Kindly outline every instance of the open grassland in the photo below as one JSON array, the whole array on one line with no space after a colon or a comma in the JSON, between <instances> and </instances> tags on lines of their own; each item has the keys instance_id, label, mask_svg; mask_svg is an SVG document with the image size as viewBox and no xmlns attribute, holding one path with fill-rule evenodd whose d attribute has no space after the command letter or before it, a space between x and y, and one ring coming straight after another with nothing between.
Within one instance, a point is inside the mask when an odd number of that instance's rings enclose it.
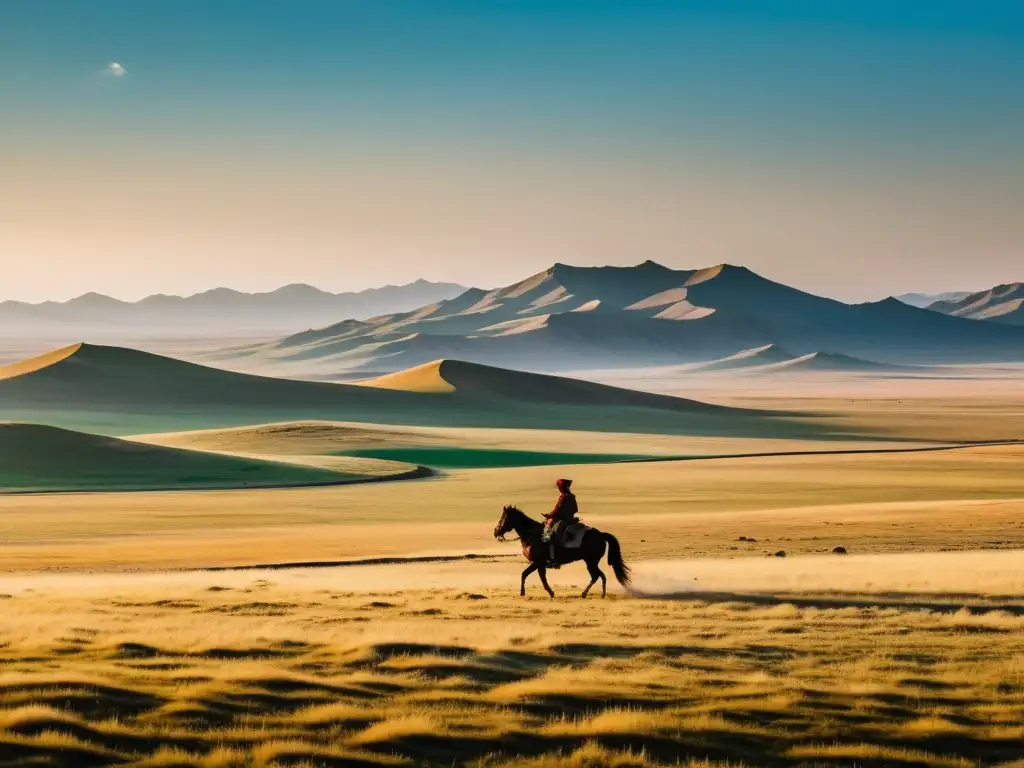
<instances>
[{"instance_id":1,"label":"open grassland","mask_svg":"<svg viewBox=\"0 0 1024 768\"><path fill-rule=\"evenodd\" d=\"M392 455L431 466L449 466L453 458L457 460L454 466L493 467L605 462L630 458L678 458L799 452L897 450L937 445L900 440L831 440L827 441L690 435L685 436L544 429L460 428L373 425L328 421L294 421L232 428L146 434L127 438L148 444L249 456L308 458L314 456Z\"/></svg>"},{"instance_id":2,"label":"open grassland","mask_svg":"<svg viewBox=\"0 0 1024 768\"><path fill-rule=\"evenodd\" d=\"M863 593L856 604L788 594L764 599L677 593L673 600L612 596L607 601L512 597L513 589L481 586L416 589L423 566L369 567L365 585L357 568L313 571L204 573L141 577L41 577L30 591L16 589L3 603L0 650L0 765L274 766L425 765L517 766L798 765L933 766L1018 765L1024 754L1024 595L1020 587L1021 556L1005 552L1003 568L959 552L921 566L941 566L946 583L959 571L959 595L930 594L935 605L906 603L912 566L849 557L846 576L855 587L882 571L881 594ZM792 583L797 573L825 570L836 557L765 561ZM473 584L484 571L514 583L517 566L476 563L448 575ZM736 562L717 566L744 578Z\"/></svg>"},{"instance_id":3,"label":"open grassland","mask_svg":"<svg viewBox=\"0 0 1024 768\"><path fill-rule=\"evenodd\" d=\"M882 437L934 441L980 441L1024 438L1024 365L1011 366L966 366L948 369L943 376L914 376L810 375L760 378L751 376L690 377L675 375L652 375L640 371L588 373L593 379L743 408L769 408L816 414L839 431L850 431Z\"/></svg>"},{"instance_id":4,"label":"open grassland","mask_svg":"<svg viewBox=\"0 0 1024 768\"><path fill-rule=\"evenodd\" d=\"M791 554L816 552L842 545L857 553L1024 546L1024 445L923 453L777 457L653 463L456 471L435 479L358 486L225 492L0 497L4 534L0 549L0 568L9 571L61 568L117 569L340 560L387 555L508 552L514 545L496 545L490 534L504 503L514 503L537 516L552 503L554 477L572 476L585 520L621 537L627 556L657 557L762 555L782 548ZM741 536L758 539L753 543L736 541Z\"/></svg>"},{"instance_id":5,"label":"open grassland","mask_svg":"<svg viewBox=\"0 0 1024 768\"><path fill-rule=\"evenodd\" d=\"M771 456L628 464L462 469L411 482L296 489L0 496L0 766L439 766L494 768L706 766L1024 767L1024 444L934 452ZM793 442L729 437L306 423L140 438L130 446L149 451L142 441L339 471L360 459L338 454L383 447L562 453L702 455L823 448ZM532 580L526 600L517 597L522 560L517 543L495 543L491 533L503 503L515 503L536 517L551 505L555 476L573 477L585 520L618 536L636 577L632 593L612 586L608 600L579 601L586 571L578 564L550 574L558 599L548 600ZM829 414L822 423L851 425L847 431L891 435L890 449L926 432L935 440L1017 439L1023 400L1012 396L907 399L889 390L851 396L849 404L808 389L805 398L736 391L736 403Z\"/></svg>"}]
</instances>

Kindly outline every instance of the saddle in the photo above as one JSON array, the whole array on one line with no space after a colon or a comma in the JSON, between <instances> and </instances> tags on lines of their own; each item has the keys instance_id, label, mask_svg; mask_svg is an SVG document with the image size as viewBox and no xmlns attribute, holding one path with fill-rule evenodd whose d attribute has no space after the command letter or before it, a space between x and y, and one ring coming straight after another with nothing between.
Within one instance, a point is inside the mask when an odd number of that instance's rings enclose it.
<instances>
[{"instance_id":1,"label":"saddle","mask_svg":"<svg viewBox=\"0 0 1024 768\"><path fill-rule=\"evenodd\" d=\"M578 519L574 519L566 523L555 542L556 546L568 549L572 549L579 548L583 541L584 536L590 528Z\"/></svg>"}]
</instances>

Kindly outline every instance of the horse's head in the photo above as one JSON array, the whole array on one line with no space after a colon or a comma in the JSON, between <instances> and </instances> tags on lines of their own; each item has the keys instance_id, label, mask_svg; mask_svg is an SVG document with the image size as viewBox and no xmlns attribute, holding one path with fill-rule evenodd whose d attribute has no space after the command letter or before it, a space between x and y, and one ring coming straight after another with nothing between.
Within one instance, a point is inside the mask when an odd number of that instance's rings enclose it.
<instances>
[{"instance_id":1,"label":"horse's head","mask_svg":"<svg viewBox=\"0 0 1024 768\"><path fill-rule=\"evenodd\" d=\"M503 508L502 514L494 530L494 537L499 540L504 540L505 535L514 529L516 520L522 513L514 506L508 505Z\"/></svg>"}]
</instances>

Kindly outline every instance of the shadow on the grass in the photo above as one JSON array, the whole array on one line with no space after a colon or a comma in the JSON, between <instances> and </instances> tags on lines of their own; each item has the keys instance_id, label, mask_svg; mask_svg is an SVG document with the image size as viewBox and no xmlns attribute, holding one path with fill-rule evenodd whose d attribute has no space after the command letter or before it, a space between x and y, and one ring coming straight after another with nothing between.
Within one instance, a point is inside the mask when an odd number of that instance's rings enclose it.
<instances>
[{"instance_id":1,"label":"shadow on the grass","mask_svg":"<svg viewBox=\"0 0 1024 768\"><path fill-rule=\"evenodd\" d=\"M756 593L717 591L685 591L658 593L632 590L633 596L649 600L684 601L682 602L743 604L759 607L789 605L799 608L830 609L855 608L861 609L880 608L894 608L906 610L920 610L951 614L964 612L974 615L998 612L1024 617L1024 596L1004 596L992 597L974 594L889 592L860 595L791 593L784 592ZM978 627L975 632L1002 632L997 628Z\"/></svg>"}]
</instances>

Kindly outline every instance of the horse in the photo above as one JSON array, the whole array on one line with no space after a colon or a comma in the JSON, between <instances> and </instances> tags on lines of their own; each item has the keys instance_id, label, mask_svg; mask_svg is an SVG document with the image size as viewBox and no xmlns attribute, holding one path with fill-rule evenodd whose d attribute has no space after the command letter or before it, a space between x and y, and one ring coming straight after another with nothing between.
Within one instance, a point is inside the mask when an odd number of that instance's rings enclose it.
<instances>
[{"instance_id":1,"label":"horse","mask_svg":"<svg viewBox=\"0 0 1024 768\"><path fill-rule=\"evenodd\" d=\"M599 578L602 583L602 598L606 597L607 579L599 567L600 561L608 550L608 562L621 586L628 586L630 581L630 570L622 558L620 544L615 536L591 528L586 531L579 547L570 549L555 546L555 562L559 565L584 560L592 580L580 595L584 600ZM516 506L505 506L494 532L495 539L502 540L510 532L514 530L522 544L523 553L530 564L522 573L520 595L525 596L525 583L528 576L537 570L541 583L552 599L555 595L546 578L547 549L550 545L541 540L544 524L529 517Z\"/></svg>"}]
</instances>

